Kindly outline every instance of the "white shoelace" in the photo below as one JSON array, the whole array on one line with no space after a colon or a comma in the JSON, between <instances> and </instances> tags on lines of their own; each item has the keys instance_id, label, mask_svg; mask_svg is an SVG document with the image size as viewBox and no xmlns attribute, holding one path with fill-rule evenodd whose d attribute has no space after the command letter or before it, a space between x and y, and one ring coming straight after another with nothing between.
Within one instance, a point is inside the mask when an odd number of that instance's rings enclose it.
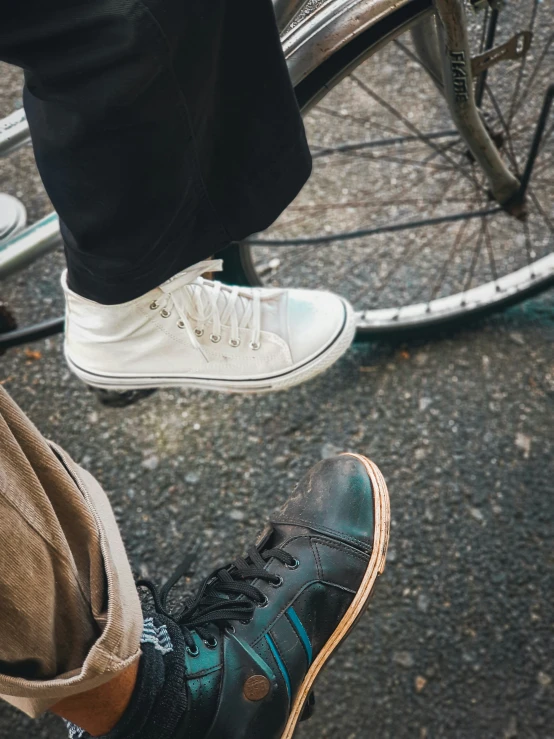
<instances>
[{"instance_id":1,"label":"white shoelace","mask_svg":"<svg viewBox=\"0 0 554 739\"><path fill-rule=\"evenodd\" d=\"M207 272L222 271L222 260L206 260L192 266L161 286L164 295L149 305L152 310L160 310L162 317L168 318L175 312L180 319L177 324L179 328L186 330L192 344L208 362L208 357L198 340L205 332L205 326L211 322L210 340L217 344L221 339L221 325L230 325L229 345L237 348L241 342L239 329L251 329L252 333L249 345L251 349L259 349L261 344L261 308L259 291L227 286L217 281L206 280L200 276Z\"/></svg>"}]
</instances>

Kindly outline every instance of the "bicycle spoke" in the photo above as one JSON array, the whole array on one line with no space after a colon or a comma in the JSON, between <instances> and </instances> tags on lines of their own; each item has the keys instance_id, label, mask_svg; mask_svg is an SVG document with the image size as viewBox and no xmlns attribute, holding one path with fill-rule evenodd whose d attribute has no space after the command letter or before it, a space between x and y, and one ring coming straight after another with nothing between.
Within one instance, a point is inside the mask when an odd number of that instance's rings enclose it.
<instances>
[{"instance_id":1,"label":"bicycle spoke","mask_svg":"<svg viewBox=\"0 0 554 739\"><path fill-rule=\"evenodd\" d=\"M545 157L545 159L535 166L533 172L533 178L537 173L541 173L548 167L552 167L554 160L554 152L549 152ZM550 180L550 185L554 184L554 180Z\"/></svg>"},{"instance_id":2,"label":"bicycle spoke","mask_svg":"<svg viewBox=\"0 0 554 739\"><path fill-rule=\"evenodd\" d=\"M525 239L526 254L527 260L527 265L530 266L532 262L531 246L531 242L529 229L529 225L526 220L523 224L524 235Z\"/></svg>"},{"instance_id":3,"label":"bicycle spoke","mask_svg":"<svg viewBox=\"0 0 554 739\"><path fill-rule=\"evenodd\" d=\"M529 187L527 192L528 192L536 207L549 229L552 235L554 233L554 225L544 210L535 193L533 189Z\"/></svg>"},{"instance_id":4,"label":"bicycle spoke","mask_svg":"<svg viewBox=\"0 0 554 739\"><path fill-rule=\"evenodd\" d=\"M424 168L423 170L413 183L411 185L412 190L416 190L424 183L426 175L426 171ZM438 157L439 153L437 151L433 151L428 157L425 161L426 163ZM441 186L441 183L436 180L438 186ZM443 189L443 196L445 191ZM451 186L448 184L448 188Z\"/></svg>"},{"instance_id":5,"label":"bicycle spoke","mask_svg":"<svg viewBox=\"0 0 554 739\"><path fill-rule=\"evenodd\" d=\"M370 148L382 148L387 146L396 145L420 140L418 136L404 136L390 139L384 139L372 141L363 141L344 144L332 147L322 147L312 154L312 159L316 159L328 156L335 153L341 153ZM424 137L430 139L437 139L455 136L459 139L459 134L457 130L452 130L448 131L441 131L424 134Z\"/></svg>"},{"instance_id":6,"label":"bicycle spoke","mask_svg":"<svg viewBox=\"0 0 554 739\"><path fill-rule=\"evenodd\" d=\"M394 44L403 51L405 55L413 61L417 63L422 69L426 69L425 68L417 54L415 53L401 42L399 39L395 39Z\"/></svg>"},{"instance_id":7,"label":"bicycle spoke","mask_svg":"<svg viewBox=\"0 0 554 739\"><path fill-rule=\"evenodd\" d=\"M547 40L544 48L529 78L528 84L516 104L513 115L512 120L516 117L523 104L526 100L534 84L538 72L554 40L554 31Z\"/></svg>"},{"instance_id":8,"label":"bicycle spoke","mask_svg":"<svg viewBox=\"0 0 554 739\"><path fill-rule=\"evenodd\" d=\"M530 126L528 122L525 125L518 129L514 132L512 132L511 137L514 142L524 136L529 137L530 131ZM554 121L550 127L546 129L539 146L539 153L541 153L547 144L550 137L554 131Z\"/></svg>"},{"instance_id":9,"label":"bicycle spoke","mask_svg":"<svg viewBox=\"0 0 554 739\"><path fill-rule=\"evenodd\" d=\"M466 144L460 139L457 140L449 143L440 148L440 152L433 152L429 153L427 157L422 162L426 163L434 158L435 158L435 154L438 155L444 153L442 152L450 151L458 145L462 144L462 146L466 147Z\"/></svg>"},{"instance_id":10,"label":"bicycle spoke","mask_svg":"<svg viewBox=\"0 0 554 739\"><path fill-rule=\"evenodd\" d=\"M437 147L432 140L426 140L423 133L394 107L374 91L355 75L351 73L350 77L366 94L380 104L384 108L396 117L425 144L440 154L451 166L455 166L451 158ZM462 175L470 180L477 187L479 187L473 176L464 169L459 166L458 170Z\"/></svg>"},{"instance_id":11,"label":"bicycle spoke","mask_svg":"<svg viewBox=\"0 0 554 739\"><path fill-rule=\"evenodd\" d=\"M457 232L456 237L446 260L444 261L442 269L438 279L432 287L431 294L428 300L428 304L436 298L443 283L447 272L450 265L460 247L472 240L477 231L471 234L469 238L462 243L462 239L468 226L469 222L465 221L461 225Z\"/></svg>"},{"instance_id":12,"label":"bicycle spoke","mask_svg":"<svg viewBox=\"0 0 554 739\"><path fill-rule=\"evenodd\" d=\"M510 106L510 111L508 115L508 124L511 124L515 113L515 107L517 98L518 98L522 80L526 65L527 55L522 58L518 74ZM529 26L528 28L529 32L533 33L535 23L539 4L539 0L533 0L533 4Z\"/></svg>"},{"instance_id":13,"label":"bicycle spoke","mask_svg":"<svg viewBox=\"0 0 554 739\"><path fill-rule=\"evenodd\" d=\"M312 237L305 237L290 239L248 239L249 244L264 246L293 246L313 244L325 245L337 241L347 241L363 237L416 229L446 223L450 223L493 215L502 211L501 207L494 207L487 210L471 211L438 217L381 226L369 229L362 229L355 231L321 235Z\"/></svg>"},{"instance_id":14,"label":"bicycle spoke","mask_svg":"<svg viewBox=\"0 0 554 739\"><path fill-rule=\"evenodd\" d=\"M383 130L400 136L405 135L405 132L390 126L380 120L371 118L362 118L349 113L340 113L331 109L319 105L315 110L317 112L321 112L331 117L333 117L343 121L346 119L365 126L368 125L372 126L379 130Z\"/></svg>"},{"instance_id":15,"label":"bicycle spoke","mask_svg":"<svg viewBox=\"0 0 554 739\"><path fill-rule=\"evenodd\" d=\"M483 218L485 240L489 262L491 269L493 279L496 283L498 280L498 276L492 243L491 237L489 232L487 220Z\"/></svg>"},{"instance_id":16,"label":"bicycle spoke","mask_svg":"<svg viewBox=\"0 0 554 739\"><path fill-rule=\"evenodd\" d=\"M508 155L518 177L520 174L517 159L513 147L509 128L500 108L495 96L487 82L485 84L485 89L491 101L506 135L506 139L508 144Z\"/></svg>"},{"instance_id":17,"label":"bicycle spoke","mask_svg":"<svg viewBox=\"0 0 554 739\"><path fill-rule=\"evenodd\" d=\"M495 39L499 15L499 9L493 9L489 20L489 7L487 9L483 24L483 33L481 41L481 51L492 49ZM477 107L481 109L484 90L484 86L488 76L488 70L485 69L478 77L475 90L475 98Z\"/></svg>"},{"instance_id":18,"label":"bicycle spoke","mask_svg":"<svg viewBox=\"0 0 554 739\"><path fill-rule=\"evenodd\" d=\"M416 160L403 157L384 154L377 155L370 152L356 155L348 151L339 153L345 157L349 157L360 160L365 160L375 162L384 161L403 166L411 166L427 168L437 172L454 172L454 167L438 164L431 164L429 159L425 160ZM336 161L325 166L330 169L341 166L341 162Z\"/></svg>"},{"instance_id":19,"label":"bicycle spoke","mask_svg":"<svg viewBox=\"0 0 554 739\"><path fill-rule=\"evenodd\" d=\"M414 239L412 242L402 248L402 252L392 266L384 276L385 277L379 279L379 284L374 290L374 296L378 298L389 284L392 278L398 271L401 266L406 264L407 259L418 245L420 248L424 248L419 244ZM351 264L350 268L355 270L362 265L367 262L367 256ZM352 296L354 304L365 294L365 289ZM438 231L439 235L448 228L448 224L444 224ZM340 284L335 279L335 284ZM436 239L437 235L435 232L434 236ZM424 242L424 245L428 242Z\"/></svg>"},{"instance_id":20,"label":"bicycle spoke","mask_svg":"<svg viewBox=\"0 0 554 739\"><path fill-rule=\"evenodd\" d=\"M554 121L551 126L547 130L544 135L539 148L539 154L542 152L548 140L554 131Z\"/></svg>"},{"instance_id":21,"label":"bicycle spoke","mask_svg":"<svg viewBox=\"0 0 554 739\"><path fill-rule=\"evenodd\" d=\"M483 220L481 226L479 233L479 236L472 254L472 258L469 271L467 280L463 288L463 292L467 292L471 286L477 262L481 252L482 244L484 237L484 231Z\"/></svg>"},{"instance_id":22,"label":"bicycle spoke","mask_svg":"<svg viewBox=\"0 0 554 739\"><path fill-rule=\"evenodd\" d=\"M466 203L468 199L459 197L442 197L437 200L430 200L421 195L419 198L395 198L387 200L379 200L349 201L342 203L332 203L308 205L290 206L287 212L308 212L316 214L332 210L341 210L347 208L368 208L374 210L378 210L388 206L409 205L420 206L424 204L432 206L440 205L444 202L449 203Z\"/></svg>"},{"instance_id":23,"label":"bicycle spoke","mask_svg":"<svg viewBox=\"0 0 554 739\"><path fill-rule=\"evenodd\" d=\"M450 262L450 255L451 253L453 258L452 247L442 267L441 272L431 289L431 293L435 292L435 298L438 293L443 281ZM463 246L471 240L472 236L460 244L461 235L460 232L464 233L470 222L468 221L463 221L454 238L454 244L458 246ZM414 295L412 299L413 303L418 303L428 286L423 282L418 291ZM428 305L434 299L431 295L426 301ZM433 243L437 244L437 235L434 233ZM440 231L444 232L448 226L447 226Z\"/></svg>"},{"instance_id":24,"label":"bicycle spoke","mask_svg":"<svg viewBox=\"0 0 554 739\"><path fill-rule=\"evenodd\" d=\"M442 274L440 275L433 288L432 295L428 300L428 310L430 302L437 294L443 282L449 265L454 257L456 252L460 246L464 246L472 240L477 231L471 233L468 239L461 241L470 222L468 221L463 221L457 233L453 247L443 266ZM476 207L478 203L477 198L474 198L471 204L472 207Z\"/></svg>"},{"instance_id":25,"label":"bicycle spoke","mask_svg":"<svg viewBox=\"0 0 554 739\"><path fill-rule=\"evenodd\" d=\"M380 283L375 292L377 296L381 295L386 287L390 284L392 278L402 266L406 264L408 258L417 246L419 251L426 247L432 238L434 244L438 243L441 236L448 228L450 224L445 224L437 229L422 243L418 244L415 240L408 245L407 249L403 249L401 253L391 268L380 281ZM414 303L418 300L418 293L413 299ZM356 297L358 300L361 296L360 292ZM466 225L470 222L466 221L461 224Z\"/></svg>"},{"instance_id":26,"label":"bicycle spoke","mask_svg":"<svg viewBox=\"0 0 554 739\"><path fill-rule=\"evenodd\" d=\"M539 185L543 187L552 187L552 180L545 180L539 177L536 177L534 173L532 180L534 184Z\"/></svg>"},{"instance_id":27,"label":"bicycle spoke","mask_svg":"<svg viewBox=\"0 0 554 739\"><path fill-rule=\"evenodd\" d=\"M393 276L404 263L409 254L411 254L417 244L413 243L408 245L408 250L403 245L401 253L398 258L389 271L381 281L379 286L376 291L376 295L379 296L390 282ZM435 213L438 207L447 196L453 185L452 178L445 187L442 196L431 211L431 213ZM450 223L445 223L433 232L433 236L434 242L449 227ZM349 265L349 269L356 271L364 262L368 258L363 258ZM363 291L359 291L353 298L355 303L363 296ZM419 244L420 250L425 246L426 242L424 240L423 245ZM468 223L467 220L462 223Z\"/></svg>"},{"instance_id":28,"label":"bicycle spoke","mask_svg":"<svg viewBox=\"0 0 554 739\"><path fill-rule=\"evenodd\" d=\"M311 211L310 215L318 214L332 210L337 210L354 207L362 207L369 211L382 211L386 206L415 205L421 206L424 204L431 207L431 213L436 212L437 208L444 203L454 203L458 204L466 202L466 198L454 197L448 197L448 193L454 182L451 178L442 190L441 196L435 200L424 199L423 197L417 198L403 198L396 195L394 199L384 200L376 200L373 196L371 201L348 201L344 203L315 204L311 205L296 206L292 205L288 212ZM286 221L283 225L287 227L306 221L306 217L302 217Z\"/></svg>"},{"instance_id":29,"label":"bicycle spoke","mask_svg":"<svg viewBox=\"0 0 554 739\"><path fill-rule=\"evenodd\" d=\"M489 26L489 22L490 8L486 7L484 16L483 20L481 37L479 47L479 53L481 53L485 50L485 46L488 28Z\"/></svg>"}]
</instances>

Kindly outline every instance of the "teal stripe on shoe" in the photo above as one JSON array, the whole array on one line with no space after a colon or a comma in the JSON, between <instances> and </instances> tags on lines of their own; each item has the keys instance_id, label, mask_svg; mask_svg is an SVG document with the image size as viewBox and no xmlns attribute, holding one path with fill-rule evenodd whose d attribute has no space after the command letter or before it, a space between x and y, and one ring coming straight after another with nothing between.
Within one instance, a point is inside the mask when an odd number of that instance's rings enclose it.
<instances>
[{"instance_id":1,"label":"teal stripe on shoe","mask_svg":"<svg viewBox=\"0 0 554 739\"><path fill-rule=\"evenodd\" d=\"M273 640L269 634L267 634L266 637L267 642L280 670L283 676L286 685L289 698L289 702L291 699L291 687L289 675L287 670L278 652L275 644Z\"/></svg>"},{"instance_id":2,"label":"teal stripe on shoe","mask_svg":"<svg viewBox=\"0 0 554 739\"><path fill-rule=\"evenodd\" d=\"M305 649L308 660L308 667L312 662L313 656L311 643L308 635L294 608L291 606L286 612L287 615L298 635Z\"/></svg>"}]
</instances>

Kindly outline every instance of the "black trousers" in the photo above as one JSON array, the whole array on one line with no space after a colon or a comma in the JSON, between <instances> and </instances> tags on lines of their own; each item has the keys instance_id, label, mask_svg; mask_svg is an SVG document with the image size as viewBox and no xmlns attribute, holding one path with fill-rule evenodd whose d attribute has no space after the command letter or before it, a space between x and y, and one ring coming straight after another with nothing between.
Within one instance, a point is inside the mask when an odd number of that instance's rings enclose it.
<instances>
[{"instance_id":1,"label":"black trousers","mask_svg":"<svg viewBox=\"0 0 554 739\"><path fill-rule=\"evenodd\" d=\"M268 227L295 196L310 174L311 162L302 123L280 45L271 0L0 0L0 59L24 68L26 83L24 98L37 164L48 193L61 219L71 287L83 296L108 304L131 300L233 241Z\"/></svg>"}]
</instances>

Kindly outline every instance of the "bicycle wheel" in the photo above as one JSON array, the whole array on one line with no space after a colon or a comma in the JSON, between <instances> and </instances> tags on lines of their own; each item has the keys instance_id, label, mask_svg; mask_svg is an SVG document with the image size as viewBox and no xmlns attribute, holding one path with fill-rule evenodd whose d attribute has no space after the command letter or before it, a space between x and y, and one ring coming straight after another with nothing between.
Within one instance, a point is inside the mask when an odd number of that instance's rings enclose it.
<instances>
[{"instance_id":1,"label":"bicycle wheel","mask_svg":"<svg viewBox=\"0 0 554 739\"><path fill-rule=\"evenodd\" d=\"M371 29L341 50L300 85L297 91L313 156L313 175L303 191L271 228L240 245L231 258L236 278L258 285L328 288L349 298L359 313L359 330L367 335L420 330L502 308L554 284L554 114L546 119L528 190L526 220L516 220L491 200L485 178L453 126L446 103L416 55L411 35L406 32L426 7L420 2L397 29ZM523 59L500 62L475 81L484 120L504 158L518 177L524 172L539 120L554 79L554 0L509 0L501 12L489 10L469 14L469 28L473 54L504 43L522 30L532 33L531 47Z\"/></svg>"}]
</instances>

